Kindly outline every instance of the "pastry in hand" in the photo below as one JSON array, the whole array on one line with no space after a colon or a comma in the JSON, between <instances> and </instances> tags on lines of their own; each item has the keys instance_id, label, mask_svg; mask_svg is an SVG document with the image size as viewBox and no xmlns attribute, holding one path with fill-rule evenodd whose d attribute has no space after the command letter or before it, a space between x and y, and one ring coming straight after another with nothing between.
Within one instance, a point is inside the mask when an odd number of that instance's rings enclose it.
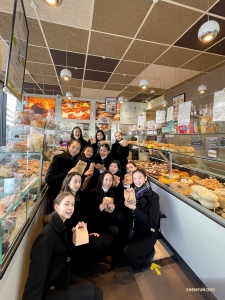
<instances>
[{"instance_id":1,"label":"pastry in hand","mask_svg":"<svg viewBox=\"0 0 225 300\"><path fill-rule=\"evenodd\" d=\"M132 175L129 174L125 174L123 182L125 184L132 184Z\"/></svg>"}]
</instances>

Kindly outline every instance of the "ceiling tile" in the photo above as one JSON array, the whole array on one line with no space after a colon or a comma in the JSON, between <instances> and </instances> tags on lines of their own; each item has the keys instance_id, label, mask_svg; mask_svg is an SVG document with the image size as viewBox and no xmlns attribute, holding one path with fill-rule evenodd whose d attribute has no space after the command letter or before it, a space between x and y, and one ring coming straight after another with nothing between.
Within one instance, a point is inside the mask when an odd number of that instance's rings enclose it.
<instances>
[{"instance_id":1,"label":"ceiling tile","mask_svg":"<svg viewBox=\"0 0 225 300\"><path fill-rule=\"evenodd\" d=\"M119 84L115 84L107 83L104 89L107 90L112 90L121 91L127 86L125 85Z\"/></svg>"},{"instance_id":2,"label":"ceiling tile","mask_svg":"<svg viewBox=\"0 0 225 300\"><path fill-rule=\"evenodd\" d=\"M161 1L156 4L152 10L143 26L138 34L137 38L152 41L166 44L170 44L174 42L182 35L184 31L188 29L201 15L200 13L195 11L191 10L185 8Z\"/></svg>"},{"instance_id":3,"label":"ceiling tile","mask_svg":"<svg viewBox=\"0 0 225 300\"><path fill-rule=\"evenodd\" d=\"M144 99L139 99L135 97L131 99L130 98L129 102L142 102L143 100Z\"/></svg>"},{"instance_id":4,"label":"ceiling tile","mask_svg":"<svg viewBox=\"0 0 225 300\"><path fill-rule=\"evenodd\" d=\"M105 83L94 81L92 81L84 80L83 86L84 88L97 89L103 89L103 88L105 85Z\"/></svg>"},{"instance_id":5,"label":"ceiling tile","mask_svg":"<svg viewBox=\"0 0 225 300\"><path fill-rule=\"evenodd\" d=\"M69 67L66 68L70 70L72 74L72 78L78 79L82 79L83 77L83 69L77 69ZM65 67L59 66L55 66L57 73L57 74L60 78L60 74L61 70Z\"/></svg>"},{"instance_id":6,"label":"ceiling tile","mask_svg":"<svg viewBox=\"0 0 225 300\"><path fill-rule=\"evenodd\" d=\"M54 70L53 65L48 64L44 64L28 62L27 61L26 68L33 77L35 75L33 74L43 75L54 76L56 75Z\"/></svg>"},{"instance_id":7,"label":"ceiling tile","mask_svg":"<svg viewBox=\"0 0 225 300\"><path fill-rule=\"evenodd\" d=\"M124 1L116 0L110 1L112 0L95 0L95 4L92 25L92 29L104 32L107 32L120 35L133 37L136 33L142 21L152 4L152 2L147 0L141 0L141 6L139 1L129 0Z\"/></svg>"},{"instance_id":8,"label":"ceiling tile","mask_svg":"<svg viewBox=\"0 0 225 300\"><path fill-rule=\"evenodd\" d=\"M220 1L216 4L214 6L210 11L211 13L225 17L225 2L222 0Z\"/></svg>"},{"instance_id":9,"label":"ceiling tile","mask_svg":"<svg viewBox=\"0 0 225 300\"><path fill-rule=\"evenodd\" d=\"M81 91L81 97L85 98L98 99L105 100L105 97L101 96L101 90L88 88L82 88Z\"/></svg>"},{"instance_id":10,"label":"ceiling tile","mask_svg":"<svg viewBox=\"0 0 225 300\"><path fill-rule=\"evenodd\" d=\"M85 73L85 75L84 79L87 80L98 81L103 82L107 82L111 74L112 73L101 72L89 70L86 70Z\"/></svg>"},{"instance_id":11,"label":"ceiling tile","mask_svg":"<svg viewBox=\"0 0 225 300\"><path fill-rule=\"evenodd\" d=\"M129 99L134 97L137 93L135 92L132 93L132 92L121 91L123 92L118 95L118 96L122 95L123 97Z\"/></svg>"},{"instance_id":12,"label":"ceiling tile","mask_svg":"<svg viewBox=\"0 0 225 300\"><path fill-rule=\"evenodd\" d=\"M225 65L225 61L223 61L223 62L218 64L213 67L210 68L205 71L210 72L211 72L219 68L220 68Z\"/></svg>"},{"instance_id":13,"label":"ceiling tile","mask_svg":"<svg viewBox=\"0 0 225 300\"><path fill-rule=\"evenodd\" d=\"M61 89L59 85L55 85L45 84L39 83L40 88L45 91L50 91L61 92Z\"/></svg>"},{"instance_id":14,"label":"ceiling tile","mask_svg":"<svg viewBox=\"0 0 225 300\"><path fill-rule=\"evenodd\" d=\"M73 93L74 94L78 94L79 93L80 95L81 91L81 87L77 88L78 87L70 87L69 90L67 86L61 86L63 93L64 94L65 94L69 91Z\"/></svg>"},{"instance_id":15,"label":"ceiling tile","mask_svg":"<svg viewBox=\"0 0 225 300\"><path fill-rule=\"evenodd\" d=\"M157 94L165 90L163 89L161 89L153 87L150 87L148 88L142 92L140 93L143 94L149 94L147 95L151 96L155 95L150 93L152 91L150 90L155 90L155 94Z\"/></svg>"},{"instance_id":16,"label":"ceiling tile","mask_svg":"<svg viewBox=\"0 0 225 300\"><path fill-rule=\"evenodd\" d=\"M28 89L33 90L32 94L33 92L34 94L34 90L39 90L39 88L37 84L33 82L34 83L28 82L24 82L23 88L24 90Z\"/></svg>"},{"instance_id":17,"label":"ceiling tile","mask_svg":"<svg viewBox=\"0 0 225 300\"><path fill-rule=\"evenodd\" d=\"M127 75L125 76L122 74L116 74L114 73L111 77L109 81L109 83L116 83L129 84L133 81L136 76Z\"/></svg>"},{"instance_id":18,"label":"ceiling tile","mask_svg":"<svg viewBox=\"0 0 225 300\"><path fill-rule=\"evenodd\" d=\"M73 52L86 53L88 37L88 31L86 30L75 28L47 22L42 21L41 23L47 40L49 48L51 48L65 50Z\"/></svg>"},{"instance_id":19,"label":"ceiling tile","mask_svg":"<svg viewBox=\"0 0 225 300\"><path fill-rule=\"evenodd\" d=\"M204 70L203 71L223 61L224 59L224 57L216 55L205 53L202 54L196 58L195 58L186 64L182 66L182 68L187 69L200 71Z\"/></svg>"},{"instance_id":20,"label":"ceiling tile","mask_svg":"<svg viewBox=\"0 0 225 300\"><path fill-rule=\"evenodd\" d=\"M101 57L88 55L87 59L86 68L86 69L102 71L109 72L113 72L113 71L117 65L119 61L120 60L105 58L104 59Z\"/></svg>"},{"instance_id":21,"label":"ceiling tile","mask_svg":"<svg viewBox=\"0 0 225 300\"><path fill-rule=\"evenodd\" d=\"M12 20L12 14L1 12L0 13L0 34L4 40L5 40L9 41L10 39L10 32ZM1 4L2 6L2 3Z\"/></svg>"},{"instance_id":22,"label":"ceiling tile","mask_svg":"<svg viewBox=\"0 0 225 300\"><path fill-rule=\"evenodd\" d=\"M60 76L59 78L60 84L63 86L68 86L66 87L70 86L73 87L71 86L77 87L81 87L82 85L82 81L83 80L79 79L72 78L68 81L63 80Z\"/></svg>"},{"instance_id":23,"label":"ceiling tile","mask_svg":"<svg viewBox=\"0 0 225 300\"><path fill-rule=\"evenodd\" d=\"M58 81L56 76L46 76L38 75L34 75L33 77L36 82L42 84L58 85Z\"/></svg>"},{"instance_id":24,"label":"ceiling tile","mask_svg":"<svg viewBox=\"0 0 225 300\"><path fill-rule=\"evenodd\" d=\"M115 70L115 73L118 73L132 75L137 75L141 72L143 71L144 67L142 63L131 62L129 61L122 60L118 66Z\"/></svg>"},{"instance_id":25,"label":"ceiling tile","mask_svg":"<svg viewBox=\"0 0 225 300\"><path fill-rule=\"evenodd\" d=\"M141 92L141 88L138 86L133 86L129 85L124 91L129 92L133 92L140 93Z\"/></svg>"},{"instance_id":26,"label":"ceiling tile","mask_svg":"<svg viewBox=\"0 0 225 300\"><path fill-rule=\"evenodd\" d=\"M225 39L223 39L223 40L219 42L207 50L206 52L218 54L220 55L224 55L225 57Z\"/></svg>"},{"instance_id":27,"label":"ceiling tile","mask_svg":"<svg viewBox=\"0 0 225 300\"><path fill-rule=\"evenodd\" d=\"M34 83L34 81L32 77L28 74L25 74L24 81Z\"/></svg>"},{"instance_id":28,"label":"ceiling tile","mask_svg":"<svg viewBox=\"0 0 225 300\"><path fill-rule=\"evenodd\" d=\"M47 48L43 47L37 47L30 45L28 46L27 57L27 61L33 62L37 62L51 64L52 62L48 51Z\"/></svg>"},{"instance_id":29,"label":"ceiling tile","mask_svg":"<svg viewBox=\"0 0 225 300\"><path fill-rule=\"evenodd\" d=\"M41 31L37 20L35 19L27 18L29 30L29 44L34 45L46 47L46 45Z\"/></svg>"},{"instance_id":30,"label":"ceiling tile","mask_svg":"<svg viewBox=\"0 0 225 300\"><path fill-rule=\"evenodd\" d=\"M198 31L201 26L208 20L208 16L206 15L205 15L184 34L175 44L175 46L176 46L203 51L205 50L217 42L225 36L225 20L223 20L213 17L210 16L210 20L214 20L218 22L220 25L220 32L214 40L210 42L205 43L201 43L199 39L198 38Z\"/></svg>"},{"instance_id":31,"label":"ceiling tile","mask_svg":"<svg viewBox=\"0 0 225 300\"><path fill-rule=\"evenodd\" d=\"M69 52L52 49L50 49L53 60L55 65L65 66L81 68L83 69L84 67L85 59L86 55L84 54Z\"/></svg>"},{"instance_id":32,"label":"ceiling tile","mask_svg":"<svg viewBox=\"0 0 225 300\"><path fill-rule=\"evenodd\" d=\"M88 53L93 55L102 56L120 59L123 55L132 40L127 38L120 37L102 33L96 32L92 32L91 35Z\"/></svg>"},{"instance_id":33,"label":"ceiling tile","mask_svg":"<svg viewBox=\"0 0 225 300\"><path fill-rule=\"evenodd\" d=\"M23 88L23 91L28 94L39 94L43 95L43 92L39 89L25 88Z\"/></svg>"},{"instance_id":34,"label":"ceiling tile","mask_svg":"<svg viewBox=\"0 0 225 300\"><path fill-rule=\"evenodd\" d=\"M61 2L63 3L57 8L53 8L47 5L42 1L36 1L37 7L37 12L41 20L45 20L46 21L66 25L64 26L69 26L86 29L90 29L91 25L92 15L93 8L92 7L93 0L69 0ZM31 9L29 0L25 0L24 3L27 16L35 17L35 13L33 9ZM9 0L5 1L9 3Z\"/></svg>"},{"instance_id":35,"label":"ceiling tile","mask_svg":"<svg viewBox=\"0 0 225 300\"><path fill-rule=\"evenodd\" d=\"M204 11L208 9L208 1L204 1L188 0L173 0L174 2L178 2L178 3L186 5L192 7L199 9L204 10ZM209 0L209 7L214 4L217 0Z\"/></svg>"},{"instance_id":36,"label":"ceiling tile","mask_svg":"<svg viewBox=\"0 0 225 300\"><path fill-rule=\"evenodd\" d=\"M190 50L182 48L174 47L172 47L165 52L159 59L155 61L155 64L162 65L170 66L178 68L179 67L195 57L196 56L202 52Z\"/></svg>"},{"instance_id":37,"label":"ceiling tile","mask_svg":"<svg viewBox=\"0 0 225 300\"><path fill-rule=\"evenodd\" d=\"M61 95L60 96L62 95L61 91L49 90L44 90L44 94L47 95L55 95L53 96L57 95Z\"/></svg>"},{"instance_id":38,"label":"ceiling tile","mask_svg":"<svg viewBox=\"0 0 225 300\"><path fill-rule=\"evenodd\" d=\"M136 40L135 40L124 57L125 60L128 60L142 62L151 63L169 47L163 45L147 42Z\"/></svg>"}]
</instances>

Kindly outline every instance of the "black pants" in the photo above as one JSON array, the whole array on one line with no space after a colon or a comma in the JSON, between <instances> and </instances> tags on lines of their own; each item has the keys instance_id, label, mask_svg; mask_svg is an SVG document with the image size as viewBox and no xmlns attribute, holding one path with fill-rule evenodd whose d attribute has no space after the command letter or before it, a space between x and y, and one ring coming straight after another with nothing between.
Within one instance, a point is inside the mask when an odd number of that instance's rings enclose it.
<instances>
[{"instance_id":1,"label":"black pants","mask_svg":"<svg viewBox=\"0 0 225 300\"><path fill-rule=\"evenodd\" d=\"M151 235L148 236L144 236L134 235L129 244L124 248L123 253L123 257L119 264L120 268L122 266L131 266L140 265L143 263L145 263L149 254L152 250L157 240L157 232L156 232Z\"/></svg>"},{"instance_id":2,"label":"black pants","mask_svg":"<svg viewBox=\"0 0 225 300\"><path fill-rule=\"evenodd\" d=\"M72 285L69 285L67 290L49 290L46 295L45 294L44 300L102 300L103 298L103 294L102 290L90 282L76 277L72 277L71 284Z\"/></svg>"}]
</instances>

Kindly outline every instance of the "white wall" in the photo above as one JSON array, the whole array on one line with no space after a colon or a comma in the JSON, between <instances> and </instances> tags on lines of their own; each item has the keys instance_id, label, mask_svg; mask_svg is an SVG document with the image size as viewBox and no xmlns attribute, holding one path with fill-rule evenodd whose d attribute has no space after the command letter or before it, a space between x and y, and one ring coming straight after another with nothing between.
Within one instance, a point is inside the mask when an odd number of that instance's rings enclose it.
<instances>
[{"instance_id":1,"label":"white wall","mask_svg":"<svg viewBox=\"0 0 225 300\"><path fill-rule=\"evenodd\" d=\"M188 265L208 288L214 288L215 292L213 293L218 300L224 300L225 288L225 238L225 228L216 223L193 208L153 183L151 183L153 190L159 194L160 198L160 208L162 213L166 215L167 218L163 218L160 222L161 231L164 237Z\"/></svg>"}]
</instances>

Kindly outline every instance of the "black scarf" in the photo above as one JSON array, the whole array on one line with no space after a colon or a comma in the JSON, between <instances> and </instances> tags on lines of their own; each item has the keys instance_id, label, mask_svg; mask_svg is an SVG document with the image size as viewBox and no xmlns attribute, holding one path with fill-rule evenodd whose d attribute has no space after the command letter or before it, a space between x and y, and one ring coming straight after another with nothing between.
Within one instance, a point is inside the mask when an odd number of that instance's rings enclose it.
<instances>
[{"instance_id":1,"label":"black scarf","mask_svg":"<svg viewBox=\"0 0 225 300\"><path fill-rule=\"evenodd\" d=\"M149 192L147 191L151 190L151 187L149 182L148 181L145 183L140 187L139 188L135 186L134 191L135 189L135 194L137 202L138 202L138 200L142 197L144 193Z\"/></svg>"}]
</instances>

